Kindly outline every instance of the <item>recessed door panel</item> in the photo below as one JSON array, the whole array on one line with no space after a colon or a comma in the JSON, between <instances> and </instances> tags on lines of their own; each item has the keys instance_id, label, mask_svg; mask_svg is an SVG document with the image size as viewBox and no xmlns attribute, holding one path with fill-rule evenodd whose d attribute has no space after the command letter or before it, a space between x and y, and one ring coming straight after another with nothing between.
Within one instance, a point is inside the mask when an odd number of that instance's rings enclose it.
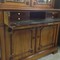
<instances>
[{"instance_id":1,"label":"recessed door panel","mask_svg":"<svg viewBox=\"0 0 60 60\"><path fill-rule=\"evenodd\" d=\"M36 43L36 48L37 52L40 51L53 47L54 47L55 41L56 28L56 26L42 26L44 27L37 28L37 36L36 40L37 38Z\"/></svg>"},{"instance_id":2,"label":"recessed door panel","mask_svg":"<svg viewBox=\"0 0 60 60\"><path fill-rule=\"evenodd\" d=\"M12 45L10 45L11 47L11 59L15 60L24 59L24 58L29 56L33 54L34 54L34 41L33 43L34 40L32 36L32 32L33 34L32 30L26 29L28 30L23 29L25 30L18 30L14 31L13 35L12 36L12 42L11 40Z\"/></svg>"}]
</instances>

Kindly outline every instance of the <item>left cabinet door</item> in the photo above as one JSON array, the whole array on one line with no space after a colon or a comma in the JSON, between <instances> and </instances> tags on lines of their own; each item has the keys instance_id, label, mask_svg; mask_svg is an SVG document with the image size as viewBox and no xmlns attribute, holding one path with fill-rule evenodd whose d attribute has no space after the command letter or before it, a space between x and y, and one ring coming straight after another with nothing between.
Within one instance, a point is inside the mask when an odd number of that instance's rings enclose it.
<instances>
[{"instance_id":1,"label":"left cabinet door","mask_svg":"<svg viewBox=\"0 0 60 60\"><path fill-rule=\"evenodd\" d=\"M14 60L22 60L27 57L33 54L34 54L34 40L36 40L32 37L35 37L34 34L35 36L34 32L35 33L34 29L24 29L20 30L17 30L13 31L13 32L9 37L11 38L8 38L8 33L6 33L6 51L7 57L6 55L7 59L7 60L11 60L9 59ZM9 41L8 42L8 40L9 40ZM8 52L7 53L7 51L8 51ZM9 56L8 57L8 55L9 55Z\"/></svg>"},{"instance_id":2,"label":"left cabinet door","mask_svg":"<svg viewBox=\"0 0 60 60\"><path fill-rule=\"evenodd\" d=\"M11 9L13 7L19 8L21 5L21 7L25 7L30 6L30 0L1 0L0 2L4 3L2 4L5 8L5 6L9 8L11 5Z\"/></svg>"}]
</instances>

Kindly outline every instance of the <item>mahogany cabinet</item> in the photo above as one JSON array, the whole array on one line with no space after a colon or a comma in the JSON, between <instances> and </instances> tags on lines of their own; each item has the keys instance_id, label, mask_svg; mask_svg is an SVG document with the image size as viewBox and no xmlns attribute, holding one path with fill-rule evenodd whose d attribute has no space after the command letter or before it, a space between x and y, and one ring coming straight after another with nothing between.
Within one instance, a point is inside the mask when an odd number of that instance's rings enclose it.
<instances>
[{"instance_id":1,"label":"mahogany cabinet","mask_svg":"<svg viewBox=\"0 0 60 60\"><path fill-rule=\"evenodd\" d=\"M26 19L24 20L29 20L29 14L30 13L25 12L27 13L20 12L16 13L14 11L14 13L12 12L11 18L10 15L9 11L12 10L10 11L17 10L15 11L20 10L38 10L42 9L41 10L46 8L46 9L55 7L54 6L54 4L55 0L0 0L1 4L0 2L0 9L5 11L0 11L0 57L1 55L0 60L36 60L41 57L50 53L53 53L57 51L57 39L59 27L59 23L47 23L46 25L44 24L40 25L42 24L34 24L36 25L32 24L33 25L19 26L15 27L16 26L11 27L13 26L10 26L10 23L12 23L17 20L19 21L20 19L22 20ZM7 10L9 12L4 12ZM14 16L14 20L13 18L12 16ZM14 29L13 27L14 27L16 28ZM10 18L11 20L8 19ZM21 17L20 15L21 13ZM16 18L15 16L16 14ZM28 18L26 18L27 16Z\"/></svg>"},{"instance_id":2,"label":"mahogany cabinet","mask_svg":"<svg viewBox=\"0 0 60 60\"><path fill-rule=\"evenodd\" d=\"M15 29L10 28L7 26L5 26L5 39L6 37L5 44L6 44L5 47L6 51L5 49L6 55L6 60L35 60L41 57L41 56L45 56L41 54L46 54L44 55L55 52L56 50L57 52L57 39L56 41L57 37L58 29L58 24L53 24L55 23L52 24L48 23L50 24L42 25L38 25L32 26L34 25L27 26L23 27L25 26L21 26L18 28L19 27L15 27Z\"/></svg>"}]
</instances>

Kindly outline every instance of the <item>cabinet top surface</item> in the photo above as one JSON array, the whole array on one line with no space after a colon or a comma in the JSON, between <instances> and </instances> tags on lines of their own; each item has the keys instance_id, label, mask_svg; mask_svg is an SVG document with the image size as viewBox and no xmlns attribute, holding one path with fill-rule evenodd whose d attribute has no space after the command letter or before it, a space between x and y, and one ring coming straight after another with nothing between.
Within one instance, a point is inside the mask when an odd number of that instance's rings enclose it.
<instances>
[{"instance_id":1,"label":"cabinet top surface","mask_svg":"<svg viewBox=\"0 0 60 60\"><path fill-rule=\"evenodd\" d=\"M33 20L21 21L17 21L13 22L9 25L13 26L11 27L16 26L20 26L31 25L44 24L53 23L60 22L60 19L43 19L39 20Z\"/></svg>"},{"instance_id":2,"label":"cabinet top surface","mask_svg":"<svg viewBox=\"0 0 60 60\"><path fill-rule=\"evenodd\" d=\"M17 22L14 22L14 24L8 25L6 25L12 29L12 30L21 29L30 28L43 26L52 25L56 24L60 24L60 19L45 19L41 20L30 20Z\"/></svg>"}]
</instances>

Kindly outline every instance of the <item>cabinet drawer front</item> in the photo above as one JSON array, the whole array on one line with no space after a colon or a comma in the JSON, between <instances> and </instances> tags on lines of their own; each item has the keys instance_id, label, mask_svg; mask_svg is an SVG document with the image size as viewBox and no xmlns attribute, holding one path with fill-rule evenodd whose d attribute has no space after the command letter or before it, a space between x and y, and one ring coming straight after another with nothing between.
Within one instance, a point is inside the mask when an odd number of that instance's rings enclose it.
<instances>
[{"instance_id":1,"label":"cabinet drawer front","mask_svg":"<svg viewBox=\"0 0 60 60\"><path fill-rule=\"evenodd\" d=\"M10 12L10 21L15 21L24 20L28 20L29 18L29 13L27 12Z\"/></svg>"}]
</instances>

